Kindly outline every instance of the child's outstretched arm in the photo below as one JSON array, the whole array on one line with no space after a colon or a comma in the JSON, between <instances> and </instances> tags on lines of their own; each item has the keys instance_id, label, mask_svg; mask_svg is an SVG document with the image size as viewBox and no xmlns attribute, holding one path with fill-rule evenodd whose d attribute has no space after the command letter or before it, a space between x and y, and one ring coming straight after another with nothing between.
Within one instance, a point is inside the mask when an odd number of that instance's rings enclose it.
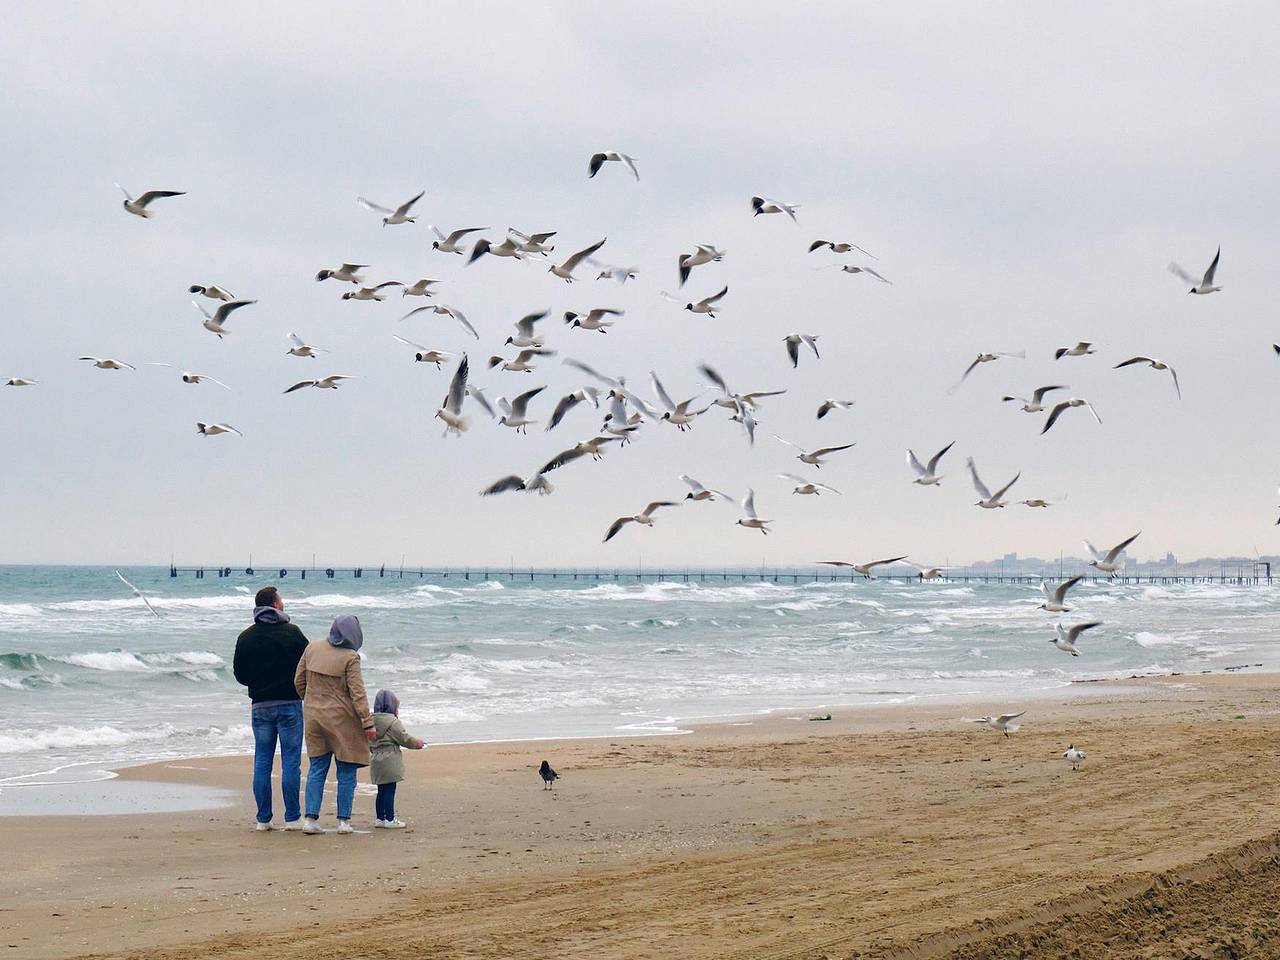
<instances>
[{"instance_id":1,"label":"child's outstretched arm","mask_svg":"<svg viewBox=\"0 0 1280 960\"><path fill-rule=\"evenodd\" d=\"M415 750L423 749L426 745L425 741L421 739L408 734L401 721L397 718L387 727L386 736L394 742L403 747Z\"/></svg>"}]
</instances>

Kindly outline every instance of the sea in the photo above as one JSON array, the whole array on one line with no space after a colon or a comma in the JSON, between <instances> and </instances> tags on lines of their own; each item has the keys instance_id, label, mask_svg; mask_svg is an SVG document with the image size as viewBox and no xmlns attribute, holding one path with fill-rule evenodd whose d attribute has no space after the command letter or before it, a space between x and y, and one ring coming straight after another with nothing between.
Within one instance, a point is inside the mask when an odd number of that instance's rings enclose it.
<instances>
[{"instance_id":1,"label":"sea","mask_svg":"<svg viewBox=\"0 0 1280 960\"><path fill-rule=\"evenodd\" d=\"M335 615L357 614L365 634L363 669L370 694L383 686L398 693L407 728L434 743L567 737L678 734L698 722L761 716L772 712L851 710L870 705L972 700L983 713L1021 709L1035 698L1081 689L1075 680L1277 664L1280 591L1262 585L1081 583L1072 592L1066 622L1103 621L1080 640L1081 656L1074 658L1050 645L1057 616L1036 608L1042 599L1035 584L868 581L610 581L378 575L296 578L278 581L292 620L312 639L324 638ZM251 618L254 590L272 580L263 574L169 578L167 567L120 569L147 596L160 616L154 616L107 567L0 566L0 785L106 778L111 769L144 761L251 752L249 701L230 671L235 639Z\"/></svg>"}]
</instances>

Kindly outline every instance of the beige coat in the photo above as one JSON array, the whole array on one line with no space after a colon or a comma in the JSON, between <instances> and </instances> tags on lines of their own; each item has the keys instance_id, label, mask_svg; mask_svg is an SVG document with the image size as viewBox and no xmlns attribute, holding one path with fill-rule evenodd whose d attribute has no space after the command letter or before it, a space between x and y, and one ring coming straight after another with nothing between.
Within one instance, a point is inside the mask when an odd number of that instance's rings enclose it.
<instances>
[{"instance_id":1,"label":"beige coat","mask_svg":"<svg viewBox=\"0 0 1280 960\"><path fill-rule=\"evenodd\" d=\"M297 691L303 700L305 746L309 758L332 752L338 760L367 767L370 761L369 743L363 730L375 727L369 706L358 653L348 648L335 647L326 641L312 641L306 648L298 664L294 680Z\"/></svg>"}]
</instances>

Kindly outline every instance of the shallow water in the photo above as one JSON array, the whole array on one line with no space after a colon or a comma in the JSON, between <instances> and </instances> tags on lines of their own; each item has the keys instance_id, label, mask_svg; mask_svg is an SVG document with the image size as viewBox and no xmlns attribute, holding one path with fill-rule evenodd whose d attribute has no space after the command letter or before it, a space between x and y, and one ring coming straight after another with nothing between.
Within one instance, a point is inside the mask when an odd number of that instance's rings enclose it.
<instances>
[{"instance_id":1,"label":"shallow water","mask_svg":"<svg viewBox=\"0 0 1280 960\"><path fill-rule=\"evenodd\" d=\"M1275 630L1280 592L1265 586L1080 584L1065 622L1105 621L1081 640L1082 657L1072 658L1049 644L1056 616L1037 609L1039 590L1027 585L868 582L772 583L418 580L366 578L289 580L282 583L288 611L310 638L322 637L338 612L358 614L366 636L364 671L371 692L384 685L399 693L406 725L434 742L676 731L689 721L789 708L882 703L977 695L999 708L1064 686L1072 679L1274 662L1280 643ZM163 614L158 620L124 589L109 568L0 566L0 781L77 763L74 776L92 779L99 768L146 759L245 752L251 748L247 697L229 672L235 637L250 619L253 591L265 578L169 578L164 568L123 570Z\"/></svg>"}]
</instances>

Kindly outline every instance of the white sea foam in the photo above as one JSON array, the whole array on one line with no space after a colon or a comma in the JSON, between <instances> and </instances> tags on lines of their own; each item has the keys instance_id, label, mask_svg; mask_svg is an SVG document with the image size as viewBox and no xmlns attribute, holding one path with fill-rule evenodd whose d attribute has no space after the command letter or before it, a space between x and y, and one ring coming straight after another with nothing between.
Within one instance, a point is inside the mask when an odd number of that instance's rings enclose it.
<instances>
[{"instance_id":1,"label":"white sea foam","mask_svg":"<svg viewBox=\"0 0 1280 960\"><path fill-rule=\"evenodd\" d=\"M160 740L170 736L174 728L166 723L136 730L128 730L109 725L102 725L90 728L59 726L51 728L9 728L0 734L0 754L26 753L76 747L117 747L144 741Z\"/></svg>"},{"instance_id":2,"label":"white sea foam","mask_svg":"<svg viewBox=\"0 0 1280 960\"><path fill-rule=\"evenodd\" d=\"M84 668L112 672L122 671L141 672L148 670L148 665L134 654L127 651L117 650L117 651L81 653L58 657L52 657L51 659L71 665Z\"/></svg>"}]
</instances>

